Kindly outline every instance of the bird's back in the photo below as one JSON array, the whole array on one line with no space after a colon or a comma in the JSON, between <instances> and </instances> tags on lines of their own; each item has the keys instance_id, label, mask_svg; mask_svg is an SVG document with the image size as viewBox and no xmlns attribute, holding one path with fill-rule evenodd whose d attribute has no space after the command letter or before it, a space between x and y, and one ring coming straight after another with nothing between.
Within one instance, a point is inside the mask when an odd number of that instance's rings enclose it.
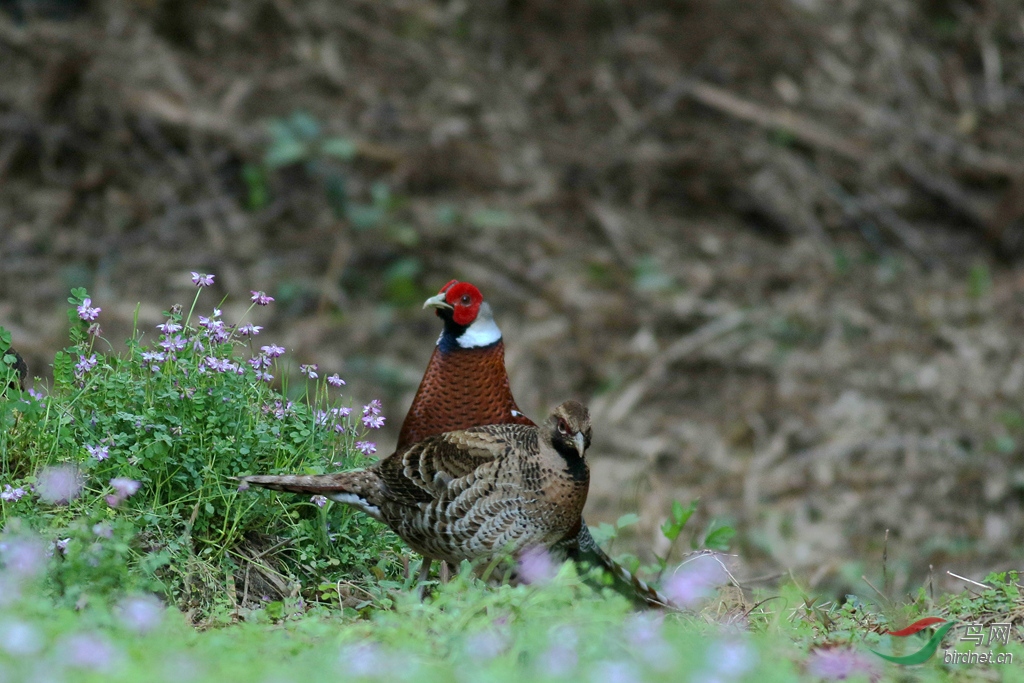
<instances>
[{"instance_id":1,"label":"bird's back","mask_svg":"<svg viewBox=\"0 0 1024 683\"><path fill-rule=\"evenodd\" d=\"M532 545L549 547L566 535L579 520L590 479L572 476L561 456L539 436L539 427L523 425L495 424L430 437L382 461L374 468L380 476L385 494L380 506L382 517L409 545L425 556L455 562L493 557L496 553L517 551Z\"/></svg>"}]
</instances>

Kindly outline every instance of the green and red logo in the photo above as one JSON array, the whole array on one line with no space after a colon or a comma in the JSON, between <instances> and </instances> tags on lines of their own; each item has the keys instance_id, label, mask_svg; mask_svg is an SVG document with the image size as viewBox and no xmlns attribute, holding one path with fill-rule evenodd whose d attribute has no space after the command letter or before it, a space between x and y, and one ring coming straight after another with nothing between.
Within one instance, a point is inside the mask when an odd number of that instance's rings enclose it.
<instances>
[{"instance_id":1,"label":"green and red logo","mask_svg":"<svg viewBox=\"0 0 1024 683\"><path fill-rule=\"evenodd\" d=\"M954 621L950 621L937 617L925 617L900 630L886 632L891 636L900 638L910 636L930 627L940 625L921 649L908 655L900 656L890 655L871 650L875 654L888 661L901 665L910 666L924 663L935 654L947 632L958 623Z\"/></svg>"}]
</instances>

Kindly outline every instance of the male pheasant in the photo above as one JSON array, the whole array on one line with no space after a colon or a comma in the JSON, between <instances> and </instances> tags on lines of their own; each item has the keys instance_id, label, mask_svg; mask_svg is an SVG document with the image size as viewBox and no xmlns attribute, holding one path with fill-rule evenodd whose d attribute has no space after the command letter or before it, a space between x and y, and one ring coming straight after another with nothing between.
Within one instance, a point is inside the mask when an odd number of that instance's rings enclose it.
<instances>
[{"instance_id":1,"label":"male pheasant","mask_svg":"<svg viewBox=\"0 0 1024 683\"><path fill-rule=\"evenodd\" d=\"M510 424L488 425L431 436L395 453L366 469L322 475L242 476L243 486L247 484L296 493L321 495L357 508L388 525L401 539L426 558L458 563L463 560L488 561L504 553L516 554L532 546L552 549L578 525L589 487L589 469L584 455L591 438L590 417L585 407L572 400L558 406L544 426Z\"/></svg>"},{"instance_id":2,"label":"male pheasant","mask_svg":"<svg viewBox=\"0 0 1024 683\"><path fill-rule=\"evenodd\" d=\"M477 287L469 283L452 280L442 287L438 294L426 300L424 308L434 308L443 322L443 328L422 380L401 428L397 446L398 450L428 437L448 431L465 429L478 425L503 424L534 425L520 410L512 397L504 359L504 343L490 307ZM670 604L665 597L607 556L592 537L581 516L568 537L560 540L559 549L575 561L602 567L614 576L616 589L650 606L664 606Z\"/></svg>"},{"instance_id":3,"label":"male pheasant","mask_svg":"<svg viewBox=\"0 0 1024 683\"><path fill-rule=\"evenodd\" d=\"M511 424L534 425L518 408L512 396L504 363L504 346L501 333L494 320L491 308L474 285L452 280L424 303L424 308L434 308L445 324L412 403L402 425L396 448L401 449L432 435L487 424Z\"/></svg>"}]
</instances>

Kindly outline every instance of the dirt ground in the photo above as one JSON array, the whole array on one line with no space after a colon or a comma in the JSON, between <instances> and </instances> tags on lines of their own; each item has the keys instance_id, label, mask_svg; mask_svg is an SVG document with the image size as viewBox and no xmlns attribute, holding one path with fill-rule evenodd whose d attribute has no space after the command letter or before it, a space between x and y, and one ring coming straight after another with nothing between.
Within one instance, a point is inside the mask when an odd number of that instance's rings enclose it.
<instances>
[{"instance_id":1,"label":"dirt ground","mask_svg":"<svg viewBox=\"0 0 1024 683\"><path fill-rule=\"evenodd\" d=\"M790 572L819 589L864 592L861 575L883 579L886 592L912 591L931 575L936 587L964 585L945 572L975 576L1020 565L1024 536L1024 268L1024 12L1014 0L801 0L598 2L592 0L372 1L8 0L0 4L0 320L39 377L63 342L68 287L85 284L100 307L106 337L116 343L129 335L138 302L140 326L151 328L171 304L191 302L190 270L218 275L207 309L227 294L226 319L244 314L250 289L266 289L278 302L255 316L296 361L343 373L355 400L383 397L390 424L379 445L387 453L436 339L439 323L418 305L452 277L476 283L492 304L505 337L513 389L521 407L536 418L567 397L585 399L594 414L593 481L587 516L591 524L636 510L642 521L615 544L648 558L665 549L657 531L673 500L701 499L698 526L715 516L738 528L739 579ZM306 133L297 153L281 130Z\"/></svg>"}]
</instances>

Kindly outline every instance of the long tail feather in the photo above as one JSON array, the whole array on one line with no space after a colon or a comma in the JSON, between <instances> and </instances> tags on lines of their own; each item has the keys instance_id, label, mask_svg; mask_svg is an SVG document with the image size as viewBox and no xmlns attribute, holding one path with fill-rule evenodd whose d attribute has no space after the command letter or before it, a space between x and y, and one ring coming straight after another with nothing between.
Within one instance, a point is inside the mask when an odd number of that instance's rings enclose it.
<instances>
[{"instance_id":1,"label":"long tail feather","mask_svg":"<svg viewBox=\"0 0 1024 683\"><path fill-rule=\"evenodd\" d=\"M612 575L614 589L626 597L648 607L677 609L676 605L663 594L610 558L597 544L584 523L569 549L569 554L576 562L586 562L592 566L601 567Z\"/></svg>"},{"instance_id":2,"label":"long tail feather","mask_svg":"<svg viewBox=\"0 0 1024 683\"><path fill-rule=\"evenodd\" d=\"M326 475L257 475L241 477L242 486L253 485L274 490L301 494L328 495L340 493L347 493L352 491L352 484L351 477L334 474Z\"/></svg>"},{"instance_id":3,"label":"long tail feather","mask_svg":"<svg viewBox=\"0 0 1024 683\"><path fill-rule=\"evenodd\" d=\"M274 490L300 494L321 495L341 503L350 505L365 512L376 519L381 520L381 498L382 492L379 478L374 472L367 470L357 470L347 472L319 475L253 475L240 478L241 484L240 489L253 485Z\"/></svg>"}]
</instances>

